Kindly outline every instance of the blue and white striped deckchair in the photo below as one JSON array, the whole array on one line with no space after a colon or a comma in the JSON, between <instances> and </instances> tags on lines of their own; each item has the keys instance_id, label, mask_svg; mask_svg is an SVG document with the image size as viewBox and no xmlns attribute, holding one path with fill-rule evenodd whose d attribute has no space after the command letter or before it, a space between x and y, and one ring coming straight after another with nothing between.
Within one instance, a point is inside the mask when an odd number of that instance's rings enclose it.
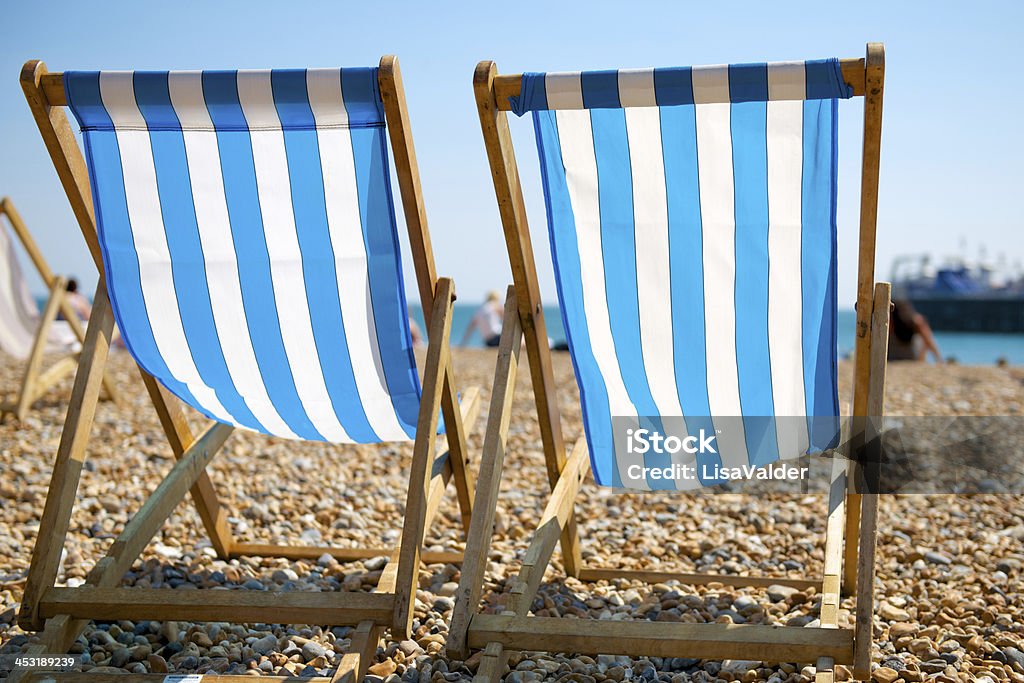
<instances>
[{"instance_id":1,"label":"blue and white striped deckchair","mask_svg":"<svg viewBox=\"0 0 1024 683\"><path fill-rule=\"evenodd\" d=\"M256 614L229 600L211 600L206 618L217 620L318 623L362 623L360 653L388 625L400 636L410 628L421 544L446 483L453 474L466 527L473 487L466 471L465 420L475 415L476 391L467 391L459 405L447 354L454 286L435 274L397 60L386 56L378 68L241 71L66 72L54 78L37 63L27 64L22 81L45 140L58 139L66 121L41 112L66 103L81 125L89 176L64 185L73 206L86 208L81 226L101 270L101 290L82 365L105 361L106 346L100 340L115 317L130 352L143 370L171 441L187 447L169 478L192 477L188 484L154 494L180 496L199 479L205 465L235 426L289 439L363 444L415 441L401 548L299 548L238 543L231 538L211 487L195 497L216 549L223 555L316 557L325 552L349 560L390 554L394 561L372 597L333 593L315 601L285 596L261 603ZM386 129L390 136L403 193L418 288L430 326L422 389L413 352L389 168ZM21 622L38 630L40 604L53 581L47 547L60 548L60 538L44 538L36 549ZM193 441L155 382L216 422ZM62 439L57 469L76 456L75 443L91 421L72 406ZM76 149L60 148L52 155L57 168L74 174ZM441 410L452 457L434 456ZM67 518L48 506L44 524L66 532ZM88 397L89 372L80 371L75 394ZM90 187L96 220L94 229L81 188ZM123 595L124 603L147 604L145 594ZM74 489L49 493L62 500L73 499ZM53 652L68 647L66 639L50 643ZM355 656L358 678L368 662ZM129 546L140 552L149 538Z\"/></svg>"},{"instance_id":2,"label":"blue and white striped deckchair","mask_svg":"<svg viewBox=\"0 0 1024 683\"><path fill-rule=\"evenodd\" d=\"M854 663L857 677L869 677L875 500L850 487L845 460L832 458L823 579L799 576L753 577L686 573L669 551L642 569L584 566L572 505L590 468L599 484L626 489L691 489L747 476L772 462L833 448L838 441L836 334L836 172L838 99L866 97L853 416L881 415L888 317L888 286L873 279L884 61L882 45L870 44L865 59L748 64L684 68L497 75L494 62L480 62L473 83L515 283L508 302L485 443L470 538L446 648L452 656L467 657L471 647L485 647L476 681L498 681L508 649L816 663L818 683L832 683L835 663ZM631 622L528 616L557 543L566 573L583 581L619 580L765 586L775 583L814 588L822 595L821 629L767 625ZM500 485L520 334L526 341L551 493L502 614L478 614L486 567L472 558L488 557L494 506ZM507 115L533 113L558 297L579 389L585 434L570 450L564 445L537 271ZM857 629L839 628L840 583L857 588ZM639 429L656 430L676 440L658 453L649 432L642 440ZM802 468L775 466L775 472L801 473Z\"/></svg>"},{"instance_id":3,"label":"blue and white striped deckchair","mask_svg":"<svg viewBox=\"0 0 1024 683\"><path fill-rule=\"evenodd\" d=\"M515 114L534 113L560 305L580 388L593 469L598 484L638 489L687 488L720 481L721 467L760 466L833 446L838 430L836 363L836 99L852 95L834 60L685 68L524 75L521 95L511 103ZM681 416L689 434L717 434L717 451L698 458L697 478L651 478L650 471L694 456L629 453L613 440L613 417L660 423Z\"/></svg>"}]
</instances>

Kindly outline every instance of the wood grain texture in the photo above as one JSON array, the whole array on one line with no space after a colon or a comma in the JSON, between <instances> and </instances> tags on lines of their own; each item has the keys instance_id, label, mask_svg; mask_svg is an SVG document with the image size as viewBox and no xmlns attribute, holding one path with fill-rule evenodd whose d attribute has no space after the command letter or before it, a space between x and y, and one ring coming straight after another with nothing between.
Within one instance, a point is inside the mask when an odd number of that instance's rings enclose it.
<instances>
[{"instance_id":1,"label":"wood grain texture","mask_svg":"<svg viewBox=\"0 0 1024 683\"><path fill-rule=\"evenodd\" d=\"M641 621L631 622L481 614L474 617L470 635L470 646L477 649L495 641L507 648L553 652L625 654L632 656L693 657L704 659L748 659L769 662L792 662L817 661L819 656L828 656L840 663L853 662L853 631L842 629L822 629L742 624L693 624Z\"/></svg>"},{"instance_id":2,"label":"wood grain texture","mask_svg":"<svg viewBox=\"0 0 1024 683\"><path fill-rule=\"evenodd\" d=\"M494 528L496 509L503 469L504 459L521 348L522 334L514 287L509 287L506 295L502 333L499 344L490 405L474 504L474 515L467 538L466 551L446 646L450 655L463 660L469 656L466 637L472 615L477 611L481 597Z\"/></svg>"},{"instance_id":3,"label":"wood grain texture","mask_svg":"<svg viewBox=\"0 0 1024 683\"><path fill-rule=\"evenodd\" d=\"M854 381L853 414L855 418L868 416L867 408L870 358L870 320L873 304L876 235L879 182L885 61L882 43L868 43L864 66L865 91L862 160L855 347L854 352ZM846 544L844 560L843 591L848 594L854 590L856 583L857 549L861 508L860 495L852 490L847 500ZM851 483L860 479L856 463L851 459L848 473ZM854 425L855 434L863 431L860 426Z\"/></svg>"},{"instance_id":4,"label":"wood grain texture","mask_svg":"<svg viewBox=\"0 0 1024 683\"><path fill-rule=\"evenodd\" d=\"M493 62L486 61L479 63L474 74L474 88L481 127L493 181L517 297L521 324L526 344L549 484L553 490L565 465L566 450L563 438L547 332L526 211L510 132L506 114L499 110L495 97L494 83L498 70ZM582 562L575 518L571 518L566 525L561 538L562 558L566 573L576 577Z\"/></svg>"}]
</instances>

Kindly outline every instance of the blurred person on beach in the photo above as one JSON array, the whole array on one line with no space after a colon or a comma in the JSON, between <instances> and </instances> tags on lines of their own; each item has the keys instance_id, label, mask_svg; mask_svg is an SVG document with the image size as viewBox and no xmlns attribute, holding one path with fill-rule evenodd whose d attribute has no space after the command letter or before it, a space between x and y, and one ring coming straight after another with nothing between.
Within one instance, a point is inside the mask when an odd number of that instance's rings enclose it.
<instances>
[{"instance_id":1,"label":"blurred person on beach","mask_svg":"<svg viewBox=\"0 0 1024 683\"><path fill-rule=\"evenodd\" d=\"M490 347L495 347L499 345L502 328L503 310L497 291L490 291L483 304L477 309L469 323L459 345L465 347L472 336L474 331L478 332L485 346Z\"/></svg>"},{"instance_id":2,"label":"blurred person on beach","mask_svg":"<svg viewBox=\"0 0 1024 683\"><path fill-rule=\"evenodd\" d=\"M414 348L421 348L425 346L425 340L422 331L416 321L410 315L409 320L409 324L411 340Z\"/></svg>"},{"instance_id":3,"label":"blurred person on beach","mask_svg":"<svg viewBox=\"0 0 1024 683\"><path fill-rule=\"evenodd\" d=\"M908 360L925 361L929 352L938 364L944 361L926 318L916 310L907 299L894 300L890 316L888 355L888 360Z\"/></svg>"},{"instance_id":4,"label":"blurred person on beach","mask_svg":"<svg viewBox=\"0 0 1024 683\"><path fill-rule=\"evenodd\" d=\"M66 299L72 308L81 319L85 321L89 320L91 313L91 303L78 290L78 284L76 279L71 278L67 281L66 288ZM63 319L59 314L58 319Z\"/></svg>"}]
</instances>

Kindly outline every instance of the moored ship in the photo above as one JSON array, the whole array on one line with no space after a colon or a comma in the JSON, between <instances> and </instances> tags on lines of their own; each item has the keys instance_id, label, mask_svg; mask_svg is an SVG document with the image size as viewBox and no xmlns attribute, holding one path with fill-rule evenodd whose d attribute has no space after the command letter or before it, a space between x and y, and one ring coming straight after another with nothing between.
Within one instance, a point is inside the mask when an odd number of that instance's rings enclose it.
<instances>
[{"instance_id":1,"label":"moored ship","mask_svg":"<svg viewBox=\"0 0 1024 683\"><path fill-rule=\"evenodd\" d=\"M1019 333L1024 331L1024 277L1018 272L1010 276L1002 276L997 269L981 261L973 263L963 259L951 259L939 267L932 267L927 256L898 258L894 263L892 277L894 300L908 299L916 310L926 317L932 329L940 331Z\"/></svg>"}]
</instances>

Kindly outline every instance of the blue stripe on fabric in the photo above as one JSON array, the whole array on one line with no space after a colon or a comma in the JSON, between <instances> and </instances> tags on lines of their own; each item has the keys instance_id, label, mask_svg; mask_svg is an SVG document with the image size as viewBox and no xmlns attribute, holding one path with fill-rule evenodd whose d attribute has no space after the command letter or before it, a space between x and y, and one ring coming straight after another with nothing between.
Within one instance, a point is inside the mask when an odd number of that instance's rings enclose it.
<instances>
[{"instance_id":1,"label":"blue stripe on fabric","mask_svg":"<svg viewBox=\"0 0 1024 683\"><path fill-rule=\"evenodd\" d=\"M660 114L669 228L669 250L672 300L671 311L676 385L688 432L695 435L702 429L708 434L715 434L710 408L707 382L702 220L700 210L696 123L694 107L661 107ZM721 466L718 454L697 453L698 473L702 475L705 467ZM685 83L679 76L676 83L680 88Z\"/></svg>"},{"instance_id":2,"label":"blue stripe on fabric","mask_svg":"<svg viewBox=\"0 0 1024 683\"><path fill-rule=\"evenodd\" d=\"M309 420L297 392L284 346L271 274L270 260L263 228L251 142L239 99L235 72L203 72L203 89L208 111L215 127L222 171L225 196L237 259L243 304L251 340L259 368L271 402L278 413L294 433L306 440L325 440Z\"/></svg>"},{"instance_id":3,"label":"blue stripe on fabric","mask_svg":"<svg viewBox=\"0 0 1024 683\"><path fill-rule=\"evenodd\" d=\"M654 69L654 81L656 101L659 107L681 105L692 105L694 102L692 84L692 69L688 67Z\"/></svg>"},{"instance_id":4,"label":"blue stripe on fabric","mask_svg":"<svg viewBox=\"0 0 1024 683\"><path fill-rule=\"evenodd\" d=\"M728 66L728 80L730 95L730 101L735 104L749 102L766 102L768 97L767 63L754 64L732 65Z\"/></svg>"},{"instance_id":5,"label":"blue stripe on fabric","mask_svg":"<svg viewBox=\"0 0 1024 683\"><path fill-rule=\"evenodd\" d=\"M643 359L639 313L632 179L625 115L622 109L601 109L590 111L598 178L598 188L606 296L611 329L616 355L624 384L641 420L641 425L664 433L650 389ZM661 468L672 465L669 454L646 453L645 464L649 467ZM647 481L652 489L673 488L671 480L654 479ZM654 418L658 424L644 425L645 418Z\"/></svg>"},{"instance_id":6,"label":"blue stripe on fabric","mask_svg":"<svg viewBox=\"0 0 1024 683\"><path fill-rule=\"evenodd\" d=\"M350 358L339 296L335 259L328 226L325 193L315 121L308 99L305 71L273 71L271 78L273 96L278 116L285 129L283 133L294 217L301 258L301 265L313 334L321 372L336 415L349 437L359 443L375 443L380 441L370 425L362 406Z\"/></svg>"},{"instance_id":7,"label":"blue stripe on fabric","mask_svg":"<svg viewBox=\"0 0 1024 683\"><path fill-rule=\"evenodd\" d=\"M618 487L623 486L615 460L615 450L612 429L612 419L607 389L592 349L584 304L581 268L575 221L567 186L555 112L539 111L534 113L534 123L539 153L553 263L562 319L580 392L584 428L589 446L592 469L598 485Z\"/></svg>"},{"instance_id":8,"label":"blue stripe on fabric","mask_svg":"<svg viewBox=\"0 0 1024 683\"><path fill-rule=\"evenodd\" d=\"M768 280L770 268L768 246L767 107L766 102L754 100L731 106L730 114L733 158L735 224L735 339L740 401L749 465L762 466L778 459L778 452L770 364L768 320ZM762 82L758 83L752 78L753 70L747 70L745 83L737 85L730 74L730 87L759 93L762 86L767 92L767 72L765 68Z\"/></svg>"},{"instance_id":9,"label":"blue stripe on fabric","mask_svg":"<svg viewBox=\"0 0 1024 683\"><path fill-rule=\"evenodd\" d=\"M411 439L415 434L421 391L413 353L390 180L385 137L382 128L354 128L350 132L357 183L361 221L366 251L370 293L379 350L388 389L400 423ZM365 93L376 88L376 69L342 70L342 91L347 109L349 92Z\"/></svg>"},{"instance_id":10,"label":"blue stripe on fabric","mask_svg":"<svg viewBox=\"0 0 1024 683\"><path fill-rule=\"evenodd\" d=\"M805 72L806 96L807 100L825 99L824 100L839 98L846 99L853 97L853 90L844 80L839 59L834 58L821 60L809 60L805 62Z\"/></svg>"},{"instance_id":11,"label":"blue stripe on fabric","mask_svg":"<svg viewBox=\"0 0 1024 683\"><path fill-rule=\"evenodd\" d=\"M84 134L86 158L92 178L104 178L107 182L92 182L92 189L98 234L108 291L116 321L130 353L142 368L162 382L173 393L197 408L198 402L185 385L173 378L157 347L143 295L138 259L128 213L119 148L111 120L102 102L98 72L65 72L64 81L69 106L81 125L96 128Z\"/></svg>"},{"instance_id":12,"label":"blue stripe on fabric","mask_svg":"<svg viewBox=\"0 0 1024 683\"><path fill-rule=\"evenodd\" d=\"M347 114L349 127L362 126L385 125L385 114L379 86L377 67L357 67L341 69L344 104Z\"/></svg>"},{"instance_id":13,"label":"blue stripe on fabric","mask_svg":"<svg viewBox=\"0 0 1024 683\"><path fill-rule=\"evenodd\" d=\"M512 112L521 117L529 111L540 111L547 110L547 103L545 81L545 73L527 72L522 75L520 94L518 97L508 97Z\"/></svg>"},{"instance_id":14,"label":"blue stripe on fabric","mask_svg":"<svg viewBox=\"0 0 1024 683\"><path fill-rule=\"evenodd\" d=\"M836 229L835 206L837 174L837 108L834 100L814 100L803 103L802 245L801 249L804 386L811 452L832 447L838 438L838 415L836 327Z\"/></svg>"},{"instance_id":15,"label":"blue stripe on fabric","mask_svg":"<svg viewBox=\"0 0 1024 683\"><path fill-rule=\"evenodd\" d=\"M134 74L134 88L140 111L148 126L158 129L149 133L165 238L170 256L172 280L186 342L197 370L204 383L212 389L225 409L241 425L261 432L268 433L252 412L235 386L227 367L213 313L205 262L196 216L184 139L177 116L171 103L166 72L147 72Z\"/></svg>"},{"instance_id":16,"label":"blue stripe on fabric","mask_svg":"<svg viewBox=\"0 0 1024 683\"><path fill-rule=\"evenodd\" d=\"M581 73L581 84L584 107L588 109L607 108L620 108L620 102L618 88L618 72L614 70L605 71L590 71Z\"/></svg>"}]
</instances>

